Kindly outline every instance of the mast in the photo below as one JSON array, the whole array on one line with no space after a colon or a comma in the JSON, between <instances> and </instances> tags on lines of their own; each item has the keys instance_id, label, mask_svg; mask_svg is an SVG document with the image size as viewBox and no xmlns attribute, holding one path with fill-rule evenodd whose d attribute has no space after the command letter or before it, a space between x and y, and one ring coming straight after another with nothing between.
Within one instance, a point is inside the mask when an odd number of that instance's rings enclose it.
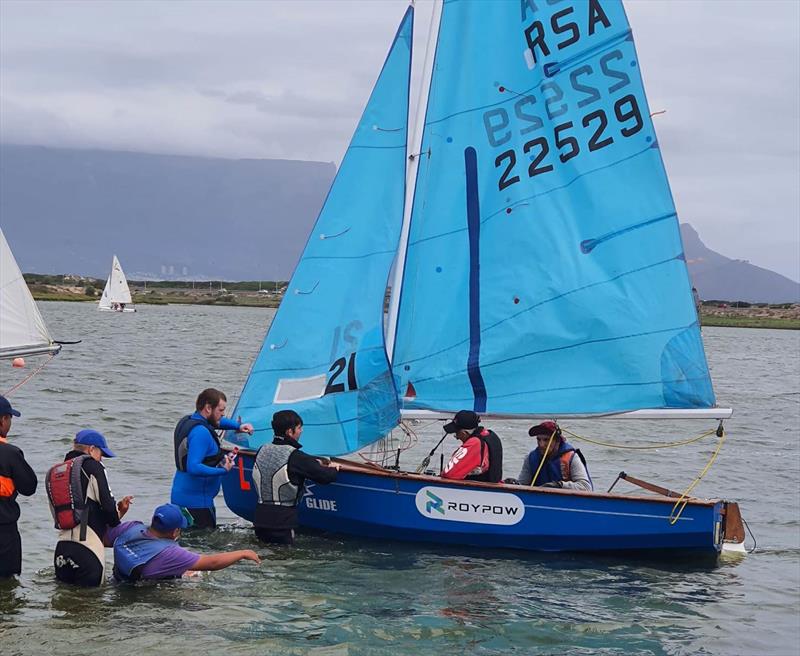
<instances>
[{"instance_id":1,"label":"mast","mask_svg":"<svg viewBox=\"0 0 800 656\"><path fill-rule=\"evenodd\" d=\"M404 272L412 211L416 185L428 101L443 4L443 0L434 0L425 58L420 92L415 117L415 123L409 147L403 219L391 286L391 293L387 321L386 346L388 361L392 362L396 336L396 330L399 311L400 294Z\"/></svg>"}]
</instances>

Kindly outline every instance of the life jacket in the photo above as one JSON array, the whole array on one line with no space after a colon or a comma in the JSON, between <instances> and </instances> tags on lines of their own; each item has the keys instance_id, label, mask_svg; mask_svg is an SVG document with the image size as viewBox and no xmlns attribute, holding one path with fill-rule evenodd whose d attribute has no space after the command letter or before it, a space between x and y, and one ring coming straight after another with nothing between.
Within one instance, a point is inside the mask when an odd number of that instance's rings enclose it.
<instances>
[{"instance_id":1,"label":"life jacket","mask_svg":"<svg viewBox=\"0 0 800 656\"><path fill-rule=\"evenodd\" d=\"M491 482L499 482L502 480L503 464L503 453L502 444L498 436L492 431L485 428L481 427L479 431L473 433L473 436L478 437L481 443L480 463L484 462L484 453L488 448L488 469L480 474L472 475L466 477L467 480Z\"/></svg>"},{"instance_id":2,"label":"life jacket","mask_svg":"<svg viewBox=\"0 0 800 656\"><path fill-rule=\"evenodd\" d=\"M207 457L202 460L202 464L212 467L216 467L223 460L224 456L218 436L214 427L207 419L194 417L193 415L187 415L179 420L175 428L173 437L174 441L174 452L175 464L178 471L186 472L186 465L188 453L188 437L193 428L199 425L203 426L207 429L217 445L217 453Z\"/></svg>"},{"instance_id":3,"label":"life jacket","mask_svg":"<svg viewBox=\"0 0 800 656\"><path fill-rule=\"evenodd\" d=\"M293 446L286 444L266 444L260 448L256 455L252 474L258 497L258 504L294 507L303 488L291 482L288 471L288 462L290 457L295 450Z\"/></svg>"},{"instance_id":4,"label":"life jacket","mask_svg":"<svg viewBox=\"0 0 800 656\"><path fill-rule=\"evenodd\" d=\"M142 571L146 564L163 551L168 548L175 545L175 541L170 539L156 537L149 534L145 525L140 522L136 522L116 538L113 546L114 554L114 563L113 572L116 579L122 581L134 582L141 579Z\"/></svg>"},{"instance_id":5,"label":"life jacket","mask_svg":"<svg viewBox=\"0 0 800 656\"><path fill-rule=\"evenodd\" d=\"M67 530L80 526L80 540L85 541L89 514L81 483L81 477L83 473L83 463L90 455L81 455L57 464L49 469L45 478L46 493L56 529Z\"/></svg>"},{"instance_id":6,"label":"life jacket","mask_svg":"<svg viewBox=\"0 0 800 656\"><path fill-rule=\"evenodd\" d=\"M580 450L574 448L564 440L556 456L545 463L535 481L532 481L531 485L543 485L550 482L565 481L570 481L572 459L577 455L586 467L586 461ZM535 475L539 467L541 460L541 455L538 447L529 454L529 464L532 475Z\"/></svg>"}]
</instances>

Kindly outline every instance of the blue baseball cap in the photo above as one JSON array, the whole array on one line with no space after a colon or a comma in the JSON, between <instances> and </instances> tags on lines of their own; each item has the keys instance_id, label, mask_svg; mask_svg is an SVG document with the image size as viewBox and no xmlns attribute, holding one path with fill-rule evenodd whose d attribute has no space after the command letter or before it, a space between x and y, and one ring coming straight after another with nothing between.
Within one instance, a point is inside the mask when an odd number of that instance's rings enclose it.
<instances>
[{"instance_id":1,"label":"blue baseball cap","mask_svg":"<svg viewBox=\"0 0 800 656\"><path fill-rule=\"evenodd\" d=\"M109 449L105 437L98 431L91 429L85 429L78 432L75 437L75 444L79 444L89 446L97 446L105 456L111 458L115 457L114 452Z\"/></svg>"},{"instance_id":2,"label":"blue baseball cap","mask_svg":"<svg viewBox=\"0 0 800 656\"><path fill-rule=\"evenodd\" d=\"M0 395L0 416L11 415L18 417L20 417L21 413L12 407L9 401L4 396Z\"/></svg>"},{"instance_id":3,"label":"blue baseball cap","mask_svg":"<svg viewBox=\"0 0 800 656\"><path fill-rule=\"evenodd\" d=\"M158 530L164 530L171 531L171 530L187 528L190 524L181 507L175 504L164 504L156 508L152 518L151 525Z\"/></svg>"}]
</instances>

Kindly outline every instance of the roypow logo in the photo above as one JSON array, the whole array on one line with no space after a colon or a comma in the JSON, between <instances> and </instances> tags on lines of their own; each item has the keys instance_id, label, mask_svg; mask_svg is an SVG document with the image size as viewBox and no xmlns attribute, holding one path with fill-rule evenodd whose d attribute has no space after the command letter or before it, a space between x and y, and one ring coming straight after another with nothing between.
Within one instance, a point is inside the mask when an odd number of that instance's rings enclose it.
<instances>
[{"instance_id":1,"label":"roypow logo","mask_svg":"<svg viewBox=\"0 0 800 656\"><path fill-rule=\"evenodd\" d=\"M416 493L415 501L417 509L422 515L431 519L497 525L513 525L522 520L525 512L524 504L517 496L508 493L425 486Z\"/></svg>"}]
</instances>

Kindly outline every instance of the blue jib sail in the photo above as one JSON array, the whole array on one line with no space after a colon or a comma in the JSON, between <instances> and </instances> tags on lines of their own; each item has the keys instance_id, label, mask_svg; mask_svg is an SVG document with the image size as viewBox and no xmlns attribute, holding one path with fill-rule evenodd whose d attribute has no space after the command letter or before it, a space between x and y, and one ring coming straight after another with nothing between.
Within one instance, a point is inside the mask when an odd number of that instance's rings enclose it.
<instances>
[{"instance_id":1,"label":"blue jib sail","mask_svg":"<svg viewBox=\"0 0 800 656\"><path fill-rule=\"evenodd\" d=\"M307 453L337 455L351 452L387 434L399 421L399 404L384 348L383 311L388 276L397 249L404 205L408 103L413 17L412 8L407 9L382 70L283 299L233 413L254 424L254 436L236 435L235 440L254 449L272 438L271 421L274 411L295 409L305 421L302 442Z\"/></svg>"},{"instance_id":2,"label":"blue jib sail","mask_svg":"<svg viewBox=\"0 0 800 656\"><path fill-rule=\"evenodd\" d=\"M405 408L510 413L601 413L647 408L703 408L715 404L684 256L677 217L647 103L629 25L620 0L469 2L454 0L444 4L426 117L400 305L393 365Z\"/></svg>"}]
</instances>

